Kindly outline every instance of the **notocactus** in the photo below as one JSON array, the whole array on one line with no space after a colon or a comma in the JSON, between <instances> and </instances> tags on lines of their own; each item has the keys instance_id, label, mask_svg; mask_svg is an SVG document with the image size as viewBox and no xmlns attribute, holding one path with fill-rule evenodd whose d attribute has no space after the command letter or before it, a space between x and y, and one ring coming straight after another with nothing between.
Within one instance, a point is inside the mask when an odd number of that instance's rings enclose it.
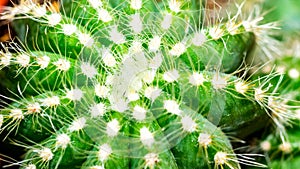
<instances>
[{"instance_id":1,"label":"notocactus","mask_svg":"<svg viewBox=\"0 0 300 169\"><path fill-rule=\"evenodd\" d=\"M122 1L81 0L73 1L64 0L57 9L52 3L37 4L27 0L4 11L2 18L11 19L19 40L8 45L1 52L1 74L4 78L0 85L6 89L4 97L7 101L3 105L0 116L1 132L4 141L9 141L27 151L22 160L8 165L27 169L44 168L87 168L91 169L116 168L181 168L239 168L243 165L267 167L251 158L256 154L237 154L231 144L231 137L243 139L267 126L267 121L272 122L284 145L288 135L284 127L294 118L294 107L287 104L289 98L282 98L277 92L279 83L272 80L283 76L272 72L262 77L255 76L251 78L247 74L251 65L246 58L255 45L260 43L260 38L267 37L267 34L261 35L260 29L273 29L272 23L259 25L260 18L242 17L239 5L236 15L220 18L220 22L210 24L205 22L206 1L149 0L145 1L138 0ZM283 113L279 106L286 108Z\"/></svg>"}]
</instances>

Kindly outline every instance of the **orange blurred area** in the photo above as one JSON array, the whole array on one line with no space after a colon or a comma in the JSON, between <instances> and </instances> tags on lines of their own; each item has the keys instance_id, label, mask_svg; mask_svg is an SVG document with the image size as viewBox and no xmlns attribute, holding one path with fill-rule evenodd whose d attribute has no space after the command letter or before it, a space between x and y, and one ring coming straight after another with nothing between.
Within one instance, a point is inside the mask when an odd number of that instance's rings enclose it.
<instances>
[{"instance_id":1,"label":"orange blurred area","mask_svg":"<svg viewBox=\"0 0 300 169\"><path fill-rule=\"evenodd\" d=\"M8 3L8 0L0 0L0 8Z\"/></svg>"},{"instance_id":2,"label":"orange blurred area","mask_svg":"<svg viewBox=\"0 0 300 169\"><path fill-rule=\"evenodd\" d=\"M8 0L0 0L0 13L2 10L3 6L5 6L8 2Z\"/></svg>"}]
</instances>

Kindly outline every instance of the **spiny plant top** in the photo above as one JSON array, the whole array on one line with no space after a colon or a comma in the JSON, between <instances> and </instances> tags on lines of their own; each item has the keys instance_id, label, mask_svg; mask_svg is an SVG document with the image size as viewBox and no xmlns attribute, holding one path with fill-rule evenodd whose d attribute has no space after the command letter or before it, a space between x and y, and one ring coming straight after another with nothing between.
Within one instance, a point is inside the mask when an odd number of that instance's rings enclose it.
<instances>
[{"instance_id":1,"label":"spiny plant top","mask_svg":"<svg viewBox=\"0 0 300 169\"><path fill-rule=\"evenodd\" d=\"M229 18L221 18L216 24L204 24L206 10L204 1L142 1L138 0L122 1L79 0L75 1L64 0L58 12L53 5L40 5L27 1L6 10L1 19L10 19L22 43L12 43L0 53L1 76L5 77L1 85L9 91L4 98L10 102L4 102L0 117L2 138L28 150L23 161L12 162L11 166L16 165L26 169L45 168L87 168L91 169L116 168L163 168L240 168L241 164L259 167L266 166L255 161L250 156L261 156L256 154L235 154L229 140L224 131L238 138L243 138L265 126L270 118L284 143L286 139L285 125L293 118L292 107L285 104L286 100L277 93L279 82L272 84L272 79L282 75L275 72L263 77L251 80L246 79L247 70L246 55L256 43L264 42L259 37L268 37L260 34L267 29L274 28L272 24L259 25L260 18L247 17L243 20L240 7L235 15L228 14Z\"/></svg>"}]
</instances>

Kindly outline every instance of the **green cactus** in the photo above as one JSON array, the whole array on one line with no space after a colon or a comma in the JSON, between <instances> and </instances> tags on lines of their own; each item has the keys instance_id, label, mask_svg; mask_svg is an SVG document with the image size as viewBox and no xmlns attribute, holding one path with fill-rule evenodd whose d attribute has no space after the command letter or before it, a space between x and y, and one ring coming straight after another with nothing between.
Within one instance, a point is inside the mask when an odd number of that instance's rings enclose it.
<instances>
[{"instance_id":1,"label":"green cactus","mask_svg":"<svg viewBox=\"0 0 300 169\"><path fill-rule=\"evenodd\" d=\"M262 29L267 32L273 28L272 23L259 25L260 17L254 19L252 15L246 18L241 14L240 5L236 14L218 18L221 22L205 23L206 1L151 0L145 1L137 0L115 1L85 0L61 1L60 11L55 11L51 3L37 4L30 1L25 1L6 11L2 17L11 19L19 40L11 43L0 52L1 84L5 94L0 116L1 136L5 142L9 142L26 151L21 161L14 161L7 166L15 166L26 169L45 168L82 168L86 169L135 168L176 168L180 169L203 168L225 168L236 169L246 165L254 167L268 167L252 158L260 154L238 154L231 144L232 138L244 139L268 126L268 121L274 124L276 133L280 139L276 143L285 145L289 137L286 127L295 117L294 111L298 107L294 98L283 97L285 92L278 89L283 78L281 74L271 72L262 76L247 76L252 63L248 62L248 56L257 44L262 44L261 38L266 37L271 38L266 34L261 34Z\"/></svg>"}]
</instances>

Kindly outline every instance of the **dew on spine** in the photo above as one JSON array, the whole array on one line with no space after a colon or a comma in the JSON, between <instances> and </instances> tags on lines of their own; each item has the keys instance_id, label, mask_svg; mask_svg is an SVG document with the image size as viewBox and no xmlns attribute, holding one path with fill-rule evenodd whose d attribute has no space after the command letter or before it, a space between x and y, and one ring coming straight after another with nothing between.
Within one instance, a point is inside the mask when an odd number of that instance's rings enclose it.
<instances>
[{"instance_id":1,"label":"dew on spine","mask_svg":"<svg viewBox=\"0 0 300 169\"><path fill-rule=\"evenodd\" d=\"M36 165L32 164L30 164L26 166L25 169L36 169Z\"/></svg>"},{"instance_id":2,"label":"dew on spine","mask_svg":"<svg viewBox=\"0 0 300 169\"><path fill-rule=\"evenodd\" d=\"M163 74L163 78L166 82L171 83L177 81L180 75L179 74L177 70L173 69L174 70L170 70L166 72Z\"/></svg>"},{"instance_id":3,"label":"dew on spine","mask_svg":"<svg viewBox=\"0 0 300 169\"><path fill-rule=\"evenodd\" d=\"M92 36L86 33L81 33L81 32L77 34L79 40L81 44L85 46L86 47L92 47L93 43L94 45L94 39L91 37Z\"/></svg>"},{"instance_id":4,"label":"dew on spine","mask_svg":"<svg viewBox=\"0 0 300 169\"><path fill-rule=\"evenodd\" d=\"M242 22L243 27L244 27L247 32L251 32L252 31L254 22L248 21L246 20Z\"/></svg>"},{"instance_id":5,"label":"dew on spine","mask_svg":"<svg viewBox=\"0 0 300 169\"><path fill-rule=\"evenodd\" d=\"M268 141L264 141L260 143L260 146L262 150L266 152L270 151L272 147L270 142Z\"/></svg>"},{"instance_id":6,"label":"dew on spine","mask_svg":"<svg viewBox=\"0 0 300 169\"><path fill-rule=\"evenodd\" d=\"M130 89L125 93L127 94L127 98L130 102L139 100L140 98L139 93L134 89Z\"/></svg>"},{"instance_id":7,"label":"dew on spine","mask_svg":"<svg viewBox=\"0 0 300 169\"><path fill-rule=\"evenodd\" d=\"M185 116L182 117L181 120L182 127L184 131L189 132L193 132L197 129L197 125L195 121L190 117L185 115Z\"/></svg>"},{"instance_id":8,"label":"dew on spine","mask_svg":"<svg viewBox=\"0 0 300 169\"><path fill-rule=\"evenodd\" d=\"M179 105L176 101L172 100L165 100L164 103L164 109L168 110L166 111L176 115L181 115L181 111L179 107Z\"/></svg>"},{"instance_id":9,"label":"dew on spine","mask_svg":"<svg viewBox=\"0 0 300 169\"><path fill-rule=\"evenodd\" d=\"M58 13L53 13L49 15L47 15L48 24L51 26L55 26L61 22L62 18L62 16Z\"/></svg>"},{"instance_id":10,"label":"dew on spine","mask_svg":"<svg viewBox=\"0 0 300 169\"><path fill-rule=\"evenodd\" d=\"M143 52L143 47L141 42L137 40L134 40L132 43L130 49L129 47L129 51L132 53L130 54L137 54Z\"/></svg>"},{"instance_id":11,"label":"dew on spine","mask_svg":"<svg viewBox=\"0 0 300 169\"><path fill-rule=\"evenodd\" d=\"M289 77L293 79L298 79L300 77L300 73L297 69L293 68L294 69L290 69L288 72Z\"/></svg>"},{"instance_id":12,"label":"dew on spine","mask_svg":"<svg viewBox=\"0 0 300 169\"><path fill-rule=\"evenodd\" d=\"M215 76L214 74L212 81L211 79L211 83L214 89L218 90L223 89L227 86L227 79L224 77L222 77L218 74L220 73L215 73Z\"/></svg>"},{"instance_id":13,"label":"dew on spine","mask_svg":"<svg viewBox=\"0 0 300 169\"><path fill-rule=\"evenodd\" d=\"M223 152L217 152L214 157L214 160L215 164L219 166L220 165L221 166L227 163L227 158L228 160L227 153Z\"/></svg>"},{"instance_id":14,"label":"dew on spine","mask_svg":"<svg viewBox=\"0 0 300 169\"><path fill-rule=\"evenodd\" d=\"M45 16L47 13L46 6L44 5L40 6L37 6L32 9L32 12L33 16L39 18Z\"/></svg>"},{"instance_id":15,"label":"dew on spine","mask_svg":"<svg viewBox=\"0 0 300 169\"><path fill-rule=\"evenodd\" d=\"M200 133L198 139L198 141L199 145L205 148L206 148L212 143L212 139L210 134L204 133Z\"/></svg>"},{"instance_id":16,"label":"dew on spine","mask_svg":"<svg viewBox=\"0 0 300 169\"><path fill-rule=\"evenodd\" d=\"M116 44L122 44L126 42L126 38L122 33L117 30L117 26L113 26L109 34L109 39Z\"/></svg>"},{"instance_id":17,"label":"dew on spine","mask_svg":"<svg viewBox=\"0 0 300 169\"><path fill-rule=\"evenodd\" d=\"M176 56L177 57L181 55L186 52L186 47L184 43L180 42L178 43L177 43L171 48L170 53L172 56Z\"/></svg>"},{"instance_id":18,"label":"dew on spine","mask_svg":"<svg viewBox=\"0 0 300 169\"><path fill-rule=\"evenodd\" d=\"M24 119L24 117L23 113L21 109L12 109L10 112L9 117L13 118L13 120L20 120Z\"/></svg>"},{"instance_id":19,"label":"dew on spine","mask_svg":"<svg viewBox=\"0 0 300 169\"><path fill-rule=\"evenodd\" d=\"M174 17L170 14L166 14L164 17L162 22L161 23L161 27L165 30L169 29L171 26L173 18L172 20L172 17Z\"/></svg>"},{"instance_id":20,"label":"dew on spine","mask_svg":"<svg viewBox=\"0 0 300 169\"><path fill-rule=\"evenodd\" d=\"M104 144L100 146L99 147L99 151L97 153L98 159L103 162L104 161L106 161L112 153L112 149L109 144L105 143L107 144Z\"/></svg>"},{"instance_id":21,"label":"dew on spine","mask_svg":"<svg viewBox=\"0 0 300 169\"><path fill-rule=\"evenodd\" d=\"M71 140L69 136L66 134L59 134L56 138L56 147L61 147L59 148L65 149L67 147Z\"/></svg>"},{"instance_id":22,"label":"dew on spine","mask_svg":"<svg viewBox=\"0 0 300 169\"><path fill-rule=\"evenodd\" d=\"M136 105L133 109L132 115L133 117L134 118L139 121L141 121L145 119L146 117L147 110L144 108L140 106Z\"/></svg>"},{"instance_id":23,"label":"dew on spine","mask_svg":"<svg viewBox=\"0 0 300 169\"><path fill-rule=\"evenodd\" d=\"M263 102L265 97L265 91L260 88L255 88L254 94L255 100L259 102Z\"/></svg>"},{"instance_id":24,"label":"dew on spine","mask_svg":"<svg viewBox=\"0 0 300 169\"><path fill-rule=\"evenodd\" d=\"M239 29L240 26L241 25L234 22L230 22L232 21L226 23L226 28L230 35L234 35L239 33L238 27Z\"/></svg>"},{"instance_id":25,"label":"dew on spine","mask_svg":"<svg viewBox=\"0 0 300 169\"><path fill-rule=\"evenodd\" d=\"M140 130L140 139L143 144L144 145L150 147L154 144L155 140L153 135L149 130L147 127L142 127Z\"/></svg>"},{"instance_id":26,"label":"dew on spine","mask_svg":"<svg viewBox=\"0 0 300 169\"><path fill-rule=\"evenodd\" d=\"M113 21L111 20L113 19L109 12L105 9L101 8L102 9L97 9L98 15L98 19L101 20L101 21L106 23L107 22Z\"/></svg>"},{"instance_id":27,"label":"dew on spine","mask_svg":"<svg viewBox=\"0 0 300 169\"><path fill-rule=\"evenodd\" d=\"M142 72L142 77L138 77L132 81L129 87L131 87L127 90L130 91L136 92L140 91L143 86L143 85L142 81L144 77L143 78L143 73L144 73L146 72Z\"/></svg>"},{"instance_id":28,"label":"dew on spine","mask_svg":"<svg viewBox=\"0 0 300 169\"><path fill-rule=\"evenodd\" d=\"M286 154L288 154L292 152L292 147L290 143L288 142L282 142L284 143L280 144L278 148L279 148L279 150Z\"/></svg>"},{"instance_id":29,"label":"dew on spine","mask_svg":"<svg viewBox=\"0 0 300 169\"><path fill-rule=\"evenodd\" d=\"M57 96L51 96L53 97L48 97L44 99L42 99L42 104L41 104L42 106L51 107L55 107L59 105L60 105L60 98Z\"/></svg>"},{"instance_id":30,"label":"dew on spine","mask_svg":"<svg viewBox=\"0 0 300 169\"><path fill-rule=\"evenodd\" d=\"M48 161L52 160L52 159L54 155L51 150L52 149L46 148L42 148L44 149L38 150L39 157L45 162L49 162Z\"/></svg>"},{"instance_id":31,"label":"dew on spine","mask_svg":"<svg viewBox=\"0 0 300 169\"><path fill-rule=\"evenodd\" d=\"M120 98L113 98L111 97L109 98L111 102L111 109L117 111L121 113L127 110L128 110L128 101L124 100L126 99Z\"/></svg>"},{"instance_id":32,"label":"dew on spine","mask_svg":"<svg viewBox=\"0 0 300 169\"><path fill-rule=\"evenodd\" d=\"M80 118L79 118L73 121L71 125L69 127L69 131L72 132L82 130L86 125L86 118L82 117Z\"/></svg>"},{"instance_id":33,"label":"dew on spine","mask_svg":"<svg viewBox=\"0 0 300 169\"><path fill-rule=\"evenodd\" d=\"M111 121L107 123L106 130L106 134L111 137L113 137L117 136L119 131L121 128L121 127L118 120L116 119L115 119L111 120Z\"/></svg>"},{"instance_id":34,"label":"dew on spine","mask_svg":"<svg viewBox=\"0 0 300 169\"><path fill-rule=\"evenodd\" d=\"M153 82L156 74L156 71L152 70L148 70L142 73L142 78L143 82L149 84Z\"/></svg>"},{"instance_id":35,"label":"dew on spine","mask_svg":"<svg viewBox=\"0 0 300 169\"><path fill-rule=\"evenodd\" d=\"M115 75L110 74L108 75L107 76L105 80L105 85L111 86L113 84L115 77Z\"/></svg>"},{"instance_id":36,"label":"dew on spine","mask_svg":"<svg viewBox=\"0 0 300 169\"><path fill-rule=\"evenodd\" d=\"M0 61L0 65L5 66L3 67L9 66L11 61L12 55L11 53L3 53L1 50L0 53L0 57L1 55Z\"/></svg>"},{"instance_id":37,"label":"dew on spine","mask_svg":"<svg viewBox=\"0 0 300 169\"><path fill-rule=\"evenodd\" d=\"M149 68L156 70L161 66L163 61L162 55L159 51L158 53L156 53L154 57L151 59L150 58L149 64Z\"/></svg>"},{"instance_id":38,"label":"dew on spine","mask_svg":"<svg viewBox=\"0 0 300 169\"><path fill-rule=\"evenodd\" d=\"M154 52L158 51L161 45L161 37L160 37L156 35L155 37L154 35L154 37L150 39L148 46L148 48L150 52Z\"/></svg>"},{"instance_id":39,"label":"dew on spine","mask_svg":"<svg viewBox=\"0 0 300 169\"><path fill-rule=\"evenodd\" d=\"M23 67L27 67L29 65L30 61L30 56L29 56L26 54L21 54L17 56L16 59L16 63Z\"/></svg>"},{"instance_id":40,"label":"dew on spine","mask_svg":"<svg viewBox=\"0 0 300 169\"><path fill-rule=\"evenodd\" d=\"M94 118L99 116L103 116L104 115L106 111L106 107L105 104L101 103L100 103L93 105L90 109L91 117Z\"/></svg>"},{"instance_id":41,"label":"dew on spine","mask_svg":"<svg viewBox=\"0 0 300 169\"><path fill-rule=\"evenodd\" d=\"M129 25L133 31L134 33L138 34L142 32L143 28L142 20L140 14L138 13L135 14L130 16L130 20L131 18Z\"/></svg>"},{"instance_id":42,"label":"dew on spine","mask_svg":"<svg viewBox=\"0 0 300 169\"><path fill-rule=\"evenodd\" d=\"M176 13L180 12L181 2L177 0L169 0L169 3L168 3L170 10Z\"/></svg>"},{"instance_id":43,"label":"dew on spine","mask_svg":"<svg viewBox=\"0 0 300 169\"><path fill-rule=\"evenodd\" d=\"M90 64L91 63L84 62L80 64L81 71L82 73L89 78L94 78L97 74L98 73L96 68L95 66Z\"/></svg>"},{"instance_id":44,"label":"dew on spine","mask_svg":"<svg viewBox=\"0 0 300 169\"><path fill-rule=\"evenodd\" d=\"M190 75L189 79L189 83L190 83L194 86L198 86L203 85L204 82L207 81L202 73L195 72L194 71L192 75Z\"/></svg>"},{"instance_id":45,"label":"dew on spine","mask_svg":"<svg viewBox=\"0 0 300 169\"><path fill-rule=\"evenodd\" d=\"M30 2L31 3L26 3L22 4L22 3L19 5L15 6L15 8L16 12L13 13L18 14L28 14L32 9L32 8L36 6L36 5Z\"/></svg>"},{"instance_id":46,"label":"dew on spine","mask_svg":"<svg viewBox=\"0 0 300 169\"><path fill-rule=\"evenodd\" d=\"M73 101L80 101L82 99L83 95L83 91L77 88L76 89L72 89L67 91L66 94L66 98L67 98Z\"/></svg>"},{"instance_id":47,"label":"dew on spine","mask_svg":"<svg viewBox=\"0 0 300 169\"><path fill-rule=\"evenodd\" d=\"M102 59L105 65L109 67L113 67L116 66L117 62L115 58L111 52L110 53L109 49L103 49L102 54Z\"/></svg>"},{"instance_id":48,"label":"dew on spine","mask_svg":"<svg viewBox=\"0 0 300 169\"><path fill-rule=\"evenodd\" d=\"M276 72L278 72L280 74L284 74L286 70L286 67L284 66L277 66L276 68ZM271 71L266 72L268 73ZM267 67L267 66L266 65L266 67Z\"/></svg>"},{"instance_id":49,"label":"dew on spine","mask_svg":"<svg viewBox=\"0 0 300 169\"><path fill-rule=\"evenodd\" d=\"M39 65L41 69L45 69L47 66L48 68L48 66L50 62L50 57L49 57L45 55L44 56L38 57L36 59L37 64Z\"/></svg>"},{"instance_id":50,"label":"dew on spine","mask_svg":"<svg viewBox=\"0 0 300 169\"><path fill-rule=\"evenodd\" d=\"M100 166L93 166L88 169L104 169L104 167Z\"/></svg>"},{"instance_id":51,"label":"dew on spine","mask_svg":"<svg viewBox=\"0 0 300 169\"><path fill-rule=\"evenodd\" d=\"M196 32L194 35L193 39L192 37L192 44L196 46L201 46L205 43L207 39L205 35L206 34L204 34L201 32Z\"/></svg>"},{"instance_id":52,"label":"dew on spine","mask_svg":"<svg viewBox=\"0 0 300 169\"><path fill-rule=\"evenodd\" d=\"M75 33L77 32L77 26L72 24L63 24L62 26L62 30L65 35L70 36Z\"/></svg>"},{"instance_id":53,"label":"dew on spine","mask_svg":"<svg viewBox=\"0 0 300 169\"><path fill-rule=\"evenodd\" d=\"M70 69L71 65L70 61L63 59L59 59L55 62L52 63L57 67L58 70L64 71L68 71Z\"/></svg>"},{"instance_id":54,"label":"dew on spine","mask_svg":"<svg viewBox=\"0 0 300 169\"><path fill-rule=\"evenodd\" d=\"M235 90L240 93L243 94L245 94L249 88L249 87L245 82L241 81L237 81L235 84Z\"/></svg>"},{"instance_id":55,"label":"dew on spine","mask_svg":"<svg viewBox=\"0 0 300 169\"><path fill-rule=\"evenodd\" d=\"M107 86L99 84L96 84L95 87L95 92L96 96L100 97L101 98L106 98L108 95L110 90Z\"/></svg>"},{"instance_id":56,"label":"dew on spine","mask_svg":"<svg viewBox=\"0 0 300 169\"><path fill-rule=\"evenodd\" d=\"M145 168L149 167L150 168L154 168L155 165L160 162L160 160L158 154L154 153L149 153L144 156L145 164Z\"/></svg>"},{"instance_id":57,"label":"dew on spine","mask_svg":"<svg viewBox=\"0 0 300 169\"><path fill-rule=\"evenodd\" d=\"M100 8L104 5L103 4L101 0L88 0L89 4L95 9Z\"/></svg>"},{"instance_id":58,"label":"dew on spine","mask_svg":"<svg viewBox=\"0 0 300 169\"><path fill-rule=\"evenodd\" d=\"M300 109L296 109L298 110L295 110L295 115L296 119L300 120Z\"/></svg>"},{"instance_id":59,"label":"dew on spine","mask_svg":"<svg viewBox=\"0 0 300 169\"><path fill-rule=\"evenodd\" d=\"M145 97L147 97L147 98L152 100L153 101L161 94L162 90L157 87L154 87L150 86L146 88L144 92Z\"/></svg>"},{"instance_id":60,"label":"dew on spine","mask_svg":"<svg viewBox=\"0 0 300 169\"><path fill-rule=\"evenodd\" d=\"M209 34L212 38L213 40L217 40L221 38L224 34L224 30L220 29L222 28L216 27L214 27L209 30Z\"/></svg>"},{"instance_id":61,"label":"dew on spine","mask_svg":"<svg viewBox=\"0 0 300 169\"><path fill-rule=\"evenodd\" d=\"M238 167L236 166L235 165L237 161L241 164L243 164L249 166L263 168L267 168L267 166L263 164L253 161L254 160L253 156L262 156L264 155L254 154L231 154L224 152L220 151L216 153L214 157L215 166L217 169L219 165L223 169L225 164L228 168L234 168ZM237 159L236 160L236 155L239 158Z\"/></svg>"},{"instance_id":62,"label":"dew on spine","mask_svg":"<svg viewBox=\"0 0 300 169\"><path fill-rule=\"evenodd\" d=\"M131 0L130 3L130 7L135 10L138 10L142 8L142 0Z\"/></svg>"},{"instance_id":63,"label":"dew on spine","mask_svg":"<svg viewBox=\"0 0 300 169\"><path fill-rule=\"evenodd\" d=\"M4 118L2 114L0 114L0 128L1 130L4 120Z\"/></svg>"},{"instance_id":64,"label":"dew on spine","mask_svg":"<svg viewBox=\"0 0 300 169\"><path fill-rule=\"evenodd\" d=\"M35 103L28 104L27 109L28 114L32 114L39 113L43 110L42 109L39 103L35 102Z\"/></svg>"}]
</instances>

